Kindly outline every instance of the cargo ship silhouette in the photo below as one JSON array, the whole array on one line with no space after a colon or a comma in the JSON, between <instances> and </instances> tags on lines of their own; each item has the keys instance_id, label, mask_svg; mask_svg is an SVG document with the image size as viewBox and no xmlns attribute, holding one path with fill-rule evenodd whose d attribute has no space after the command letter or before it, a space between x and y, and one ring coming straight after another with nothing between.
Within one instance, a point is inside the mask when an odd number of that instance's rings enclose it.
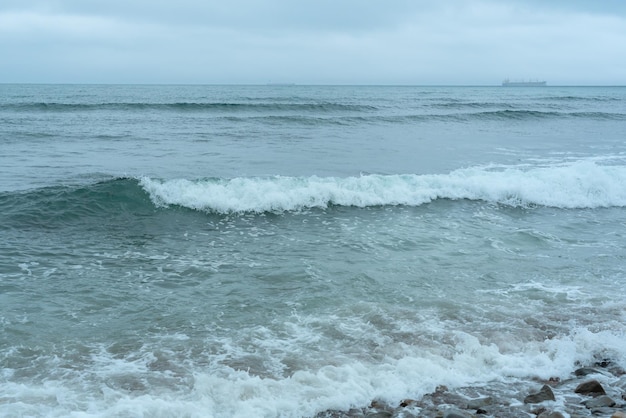
<instances>
[{"instance_id":1,"label":"cargo ship silhouette","mask_svg":"<svg viewBox=\"0 0 626 418\"><path fill-rule=\"evenodd\" d=\"M506 79L502 82L502 86L509 87L527 87L542 86L546 86L546 81L512 81L508 79Z\"/></svg>"}]
</instances>

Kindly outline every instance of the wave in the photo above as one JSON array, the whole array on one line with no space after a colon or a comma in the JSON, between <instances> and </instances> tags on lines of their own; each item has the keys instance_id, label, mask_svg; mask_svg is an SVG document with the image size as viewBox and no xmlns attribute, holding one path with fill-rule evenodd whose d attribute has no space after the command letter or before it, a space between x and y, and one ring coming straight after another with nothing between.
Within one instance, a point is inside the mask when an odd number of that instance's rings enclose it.
<instances>
[{"instance_id":1,"label":"wave","mask_svg":"<svg viewBox=\"0 0 626 418\"><path fill-rule=\"evenodd\" d=\"M427 107L438 109L494 109L494 108L506 110L507 109L518 109L520 106L511 103L491 102L465 101L450 100L446 100L448 101L437 103L427 105Z\"/></svg>"},{"instance_id":2,"label":"wave","mask_svg":"<svg viewBox=\"0 0 626 418\"><path fill-rule=\"evenodd\" d=\"M399 115L375 113L353 115L321 114L315 114L249 115L222 114L218 117L231 122L253 121L268 124L291 124L315 126L320 125L339 125L356 126L364 124L377 124L381 123L394 124L400 123L447 122L459 122L464 123L476 121L526 121L560 119L586 119L600 121L615 120L619 121L626 120L626 114L620 113L594 112L570 112L548 111L514 110L492 110L488 111L441 113L426 113L404 114Z\"/></svg>"},{"instance_id":3,"label":"wave","mask_svg":"<svg viewBox=\"0 0 626 418\"><path fill-rule=\"evenodd\" d=\"M0 193L0 228L53 228L77 222L81 222L87 218L94 218L98 220L121 216L149 214L154 211L154 206L147 194L139 188L137 180L128 178L116 178L80 186L58 186L18 192L8 192Z\"/></svg>"},{"instance_id":4,"label":"wave","mask_svg":"<svg viewBox=\"0 0 626 418\"><path fill-rule=\"evenodd\" d=\"M573 95L563 96L556 95L554 96L548 96L537 98L539 100L545 101L576 102L608 102L621 101L622 99L617 97L607 96L571 96Z\"/></svg>"},{"instance_id":5,"label":"wave","mask_svg":"<svg viewBox=\"0 0 626 418\"><path fill-rule=\"evenodd\" d=\"M509 103L469 101L452 101L428 104L419 111L407 113L407 109L382 108L370 105L333 102L181 102L167 103L126 102L95 103L73 103L39 102L11 104L0 104L0 111L58 113L111 111L116 112L159 112L201 114L230 121L252 120L262 123L275 124L279 123L312 125L325 124L350 125L366 123L410 123L435 121L448 122L497 121L525 121L559 119L626 120L626 114L617 112L590 112L568 111L569 106L538 106L537 109L520 107Z\"/></svg>"},{"instance_id":6,"label":"wave","mask_svg":"<svg viewBox=\"0 0 626 418\"><path fill-rule=\"evenodd\" d=\"M599 164L593 161L580 161L573 163L540 167L518 166L491 166L460 169L447 174L364 175L352 177L265 177L213 178L196 180L180 179L165 180L147 177L135 178L115 178L88 185L51 187L27 191L0 193L0 228L52 228L92 219L97 223L106 220L152 216L159 208L178 207L215 214L262 213L278 213L328 208L338 206L361 208L383 206L420 206L440 199L482 201L514 207L546 206L567 209L626 207L626 166Z\"/></svg>"},{"instance_id":7,"label":"wave","mask_svg":"<svg viewBox=\"0 0 626 418\"><path fill-rule=\"evenodd\" d=\"M128 102L93 103L69 103L47 102L8 104L0 106L4 110L10 109L19 111L62 112L113 110L127 111L132 110L152 110L182 112L198 112L207 111L218 112L261 111L320 112L331 112L344 111L353 112L374 111L378 109L374 106L349 104L330 102L300 102L296 103L284 102L267 103L227 102L185 102L163 103Z\"/></svg>"},{"instance_id":8,"label":"wave","mask_svg":"<svg viewBox=\"0 0 626 418\"><path fill-rule=\"evenodd\" d=\"M364 207L398 205L419 206L439 199L460 200L478 200L518 207L534 205L564 208L579 208L618 207L626 206L626 167L599 165L593 162L584 161L566 165L528 168L520 167L479 167L456 170L448 174L414 175L367 175L346 178L326 177L286 177L189 180L185 179L161 180L142 177L138 183L147 192L154 203L159 206L176 205L196 210L223 214L251 212L281 212L338 206Z\"/></svg>"},{"instance_id":9,"label":"wave","mask_svg":"<svg viewBox=\"0 0 626 418\"><path fill-rule=\"evenodd\" d=\"M382 122L394 124L400 122L430 122L434 121L445 122L458 122L465 123L477 121L492 121L496 122L513 121L557 120L570 119L585 119L597 121L606 121L613 120L622 121L626 120L626 114L622 113L600 112L575 112L527 110L483 110L471 112L463 111L447 113L421 113L398 115L384 115L376 114L353 116L344 116L321 118L309 118L306 122L317 121L326 123L345 124L377 123ZM294 122L296 117L285 116L283 120L287 122ZM272 117L259 117L268 119Z\"/></svg>"},{"instance_id":10,"label":"wave","mask_svg":"<svg viewBox=\"0 0 626 418\"><path fill-rule=\"evenodd\" d=\"M469 113L461 113L457 115L460 119L465 119L469 120L473 119L484 120L523 120L546 119L559 119L570 118L581 119L604 120L626 120L626 114L620 113L598 112L573 112L551 111L529 110L513 110L508 109L504 110L498 110Z\"/></svg>"}]
</instances>

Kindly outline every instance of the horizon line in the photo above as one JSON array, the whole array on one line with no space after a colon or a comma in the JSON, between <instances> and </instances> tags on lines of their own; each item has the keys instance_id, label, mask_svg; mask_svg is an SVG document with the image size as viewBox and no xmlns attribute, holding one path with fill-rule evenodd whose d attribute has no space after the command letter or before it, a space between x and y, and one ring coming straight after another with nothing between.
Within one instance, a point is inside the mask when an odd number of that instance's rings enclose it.
<instances>
[{"instance_id":1,"label":"horizon line","mask_svg":"<svg viewBox=\"0 0 626 418\"><path fill-rule=\"evenodd\" d=\"M501 83L495 84L399 84L369 83L361 84L327 83L275 83L271 82L265 83L188 83L166 82L161 83L149 82L144 83L142 82L0 82L0 85L85 85L102 86L106 85L115 86L256 86L279 87L333 87L503 87ZM555 87L626 87L626 84L548 84L536 87L546 88Z\"/></svg>"}]
</instances>

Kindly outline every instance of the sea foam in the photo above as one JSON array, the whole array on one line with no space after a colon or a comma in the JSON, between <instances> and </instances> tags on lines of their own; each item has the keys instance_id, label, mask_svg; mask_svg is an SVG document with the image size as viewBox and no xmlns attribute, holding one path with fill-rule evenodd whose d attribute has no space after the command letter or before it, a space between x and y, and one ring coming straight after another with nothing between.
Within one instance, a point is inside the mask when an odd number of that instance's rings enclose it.
<instances>
[{"instance_id":1,"label":"sea foam","mask_svg":"<svg viewBox=\"0 0 626 418\"><path fill-rule=\"evenodd\" d=\"M153 202L158 205L177 205L201 211L221 213L297 211L312 208L325 208L332 205L361 207L395 205L418 206L439 199L460 199L477 200L513 206L525 206L534 205L563 208L621 207L626 205L626 165L603 165L593 161L579 161L571 163L545 166L484 166L459 169L446 174L364 175L356 177L254 177L246 178L191 180L183 179L161 180L144 177L140 179L140 184L149 194Z\"/></svg>"},{"instance_id":2,"label":"sea foam","mask_svg":"<svg viewBox=\"0 0 626 418\"><path fill-rule=\"evenodd\" d=\"M153 355L149 352L137 353L130 359L114 359L105 351L98 354L87 370L78 370L61 381L51 377L42 384L26 384L8 383L4 389L4 403L0 405L0 416L3 412L17 415L97 417L116 416L149 417L183 416L196 417L306 417L327 410L366 406L374 399L394 404L407 397L417 398L434 391L438 385L445 385L452 389L468 385L486 388L491 383L504 383L516 388L513 392L526 393L537 385L531 378L568 377L577 362L586 364L594 360L593 354L610 348L613 359L622 365L624 360L623 336L607 331L595 333L585 329L576 329L570 335L524 345L516 352L504 352L495 345L482 343L469 333L456 332L454 336L455 348L447 354L418 349L398 358L389 357L377 364L357 361L347 362L340 365L324 365L315 370L300 370L283 377L262 377L228 367L211 370L193 370L192 385L175 388L154 388L136 393L114 384L115 377L129 381L145 378L152 382L158 382L161 375L168 377L168 372L154 371L149 367Z\"/></svg>"}]
</instances>

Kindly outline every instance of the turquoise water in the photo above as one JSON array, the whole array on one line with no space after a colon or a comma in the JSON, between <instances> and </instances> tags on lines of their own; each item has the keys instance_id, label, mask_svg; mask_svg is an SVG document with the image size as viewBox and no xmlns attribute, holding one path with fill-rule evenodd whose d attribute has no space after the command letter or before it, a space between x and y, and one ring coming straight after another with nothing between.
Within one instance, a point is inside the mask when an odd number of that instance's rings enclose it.
<instances>
[{"instance_id":1,"label":"turquoise water","mask_svg":"<svg viewBox=\"0 0 626 418\"><path fill-rule=\"evenodd\" d=\"M559 87L510 89L478 87L176 86L88 86L2 85L0 92L0 414L10 416L310 416L327 409L366 405L375 397L394 403L426 394L437 386L486 385L568 375L578 363L608 357L626 368L624 295L626 228L623 211L626 204L626 89Z\"/></svg>"}]
</instances>

